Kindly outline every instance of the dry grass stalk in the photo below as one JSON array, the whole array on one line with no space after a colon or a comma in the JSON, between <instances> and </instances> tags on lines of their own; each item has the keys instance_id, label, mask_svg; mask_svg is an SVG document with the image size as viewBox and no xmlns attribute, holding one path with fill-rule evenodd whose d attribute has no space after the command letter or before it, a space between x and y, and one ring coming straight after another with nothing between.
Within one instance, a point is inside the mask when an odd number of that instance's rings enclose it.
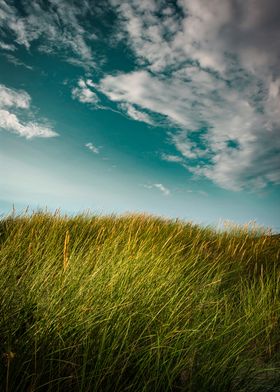
<instances>
[{"instance_id":1,"label":"dry grass stalk","mask_svg":"<svg viewBox=\"0 0 280 392\"><path fill-rule=\"evenodd\" d=\"M68 266L69 258L68 250L70 238L70 235L68 229L65 236L64 244L63 255L63 266L64 272L65 272Z\"/></svg>"}]
</instances>

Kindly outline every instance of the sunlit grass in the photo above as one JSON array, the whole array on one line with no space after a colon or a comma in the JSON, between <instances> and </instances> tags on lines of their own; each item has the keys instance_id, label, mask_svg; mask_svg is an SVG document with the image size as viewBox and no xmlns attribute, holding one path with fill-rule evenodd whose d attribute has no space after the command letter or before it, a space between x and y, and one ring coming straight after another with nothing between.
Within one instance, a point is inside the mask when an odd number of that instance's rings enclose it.
<instances>
[{"instance_id":1,"label":"sunlit grass","mask_svg":"<svg viewBox=\"0 0 280 392\"><path fill-rule=\"evenodd\" d=\"M228 227L222 232L178 221L166 220L141 214L118 217L82 215L71 217L40 212L32 215L11 216L0 221L0 346L1 352L0 389L7 392L40 391L136 391L208 391L212 392L227 391L279 391L280 379L280 288L279 237L251 225L244 227Z\"/></svg>"}]
</instances>

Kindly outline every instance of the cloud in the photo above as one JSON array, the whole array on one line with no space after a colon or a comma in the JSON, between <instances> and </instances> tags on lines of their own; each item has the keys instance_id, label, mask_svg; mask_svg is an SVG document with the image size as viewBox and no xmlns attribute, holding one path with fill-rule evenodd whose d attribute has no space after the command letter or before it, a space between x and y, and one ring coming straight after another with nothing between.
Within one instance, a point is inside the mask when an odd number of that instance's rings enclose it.
<instances>
[{"instance_id":1,"label":"cloud","mask_svg":"<svg viewBox=\"0 0 280 392\"><path fill-rule=\"evenodd\" d=\"M162 153L161 155L161 159L168 162L179 163L180 163L184 162L183 158L179 156L170 154Z\"/></svg>"},{"instance_id":2,"label":"cloud","mask_svg":"<svg viewBox=\"0 0 280 392\"><path fill-rule=\"evenodd\" d=\"M95 145L92 144L94 143L88 142L90 143L86 143L85 146L86 147L92 152L96 154L99 154L100 150L100 148L95 146Z\"/></svg>"},{"instance_id":3,"label":"cloud","mask_svg":"<svg viewBox=\"0 0 280 392\"><path fill-rule=\"evenodd\" d=\"M142 70L133 72L127 74L121 73L115 76L107 75L100 82L99 87L102 92L113 101L136 105L142 108L164 116L174 123L184 126L193 126L194 122L190 120L188 116L185 112L185 99L186 91L183 87L181 81L177 79L171 80L168 86L166 80L158 77L154 77L150 72Z\"/></svg>"},{"instance_id":4,"label":"cloud","mask_svg":"<svg viewBox=\"0 0 280 392\"><path fill-rule=\"evenodd\" d=\"M30 109L31 98L28 93L22 90L17 90L9 88L3 85L0 85L0 128L10 132L15 133L25 138L30 139L36 137L40 137L47 138L59 135L49 127L41 124L39 124L35 121L22 121L18 116L18 111L22 110L31 117L32 113Z\"/></svg>"},{"instance_id":5,"label":"cloud","mask_svg":"<svg viewBox=\"0 0 280 392\"><path fill-rule=\"evenodd\" d=\"M0 128L7 130L29 139L36 137L41 137L45 138L57 136L58 135L54 131L47 127L31 122L22 123L16 115L6 110L0 109Z\"/></svg>"},{"instance_id":6,"label":"cloud","mask_svg":"<svg viewBox=\"0 0 280 392\"><path fill-rule=\"evenodd\" d=\"M94 61L89 61L91 60L86 61L86 62L77 58L72 57L68 57L66 60L66 62L76 67L80 67L83 68L86 72L90 72L91 68L94 68L96 65ZM48 49L45 49L44 52L47 52ZM51 49L50 52L48 53L51 53Z\"/></svg>"},{"instance_id":7,"label":"cloud","mask_svg":"<svg viewBox=\"0 0 280 392\"><path fill-rule=\"evenodd\" d=\"M15 51L16 49L16 47L12 44L8 44L4 42L0 41L0 49L8 51Z\"/></svg>"},{"instance_id":8,"label":"cloud","mask_svg":"<svg viewBox=\"0 0 280 392\"><path fill-rule=\"evenodd\" d=\"M9 88L1 84L0 85L0 107L14 107L24 109L28 109L30 105L31 99L30 95L26 92L22 90L17 90Z\"/></svg>"},{"instance_id":9,"label":"cloud","mask_svg":"<svg viewBox=\"0 0 280 392\"><path fill-rule=\"evenodd\" d=\"M140 6L137 0L126 1L110 0L119 17L121 34L133 50L139 68L131 72L106 75L99 81L99 89L112 101L118 103L127 113L132 106L141 112L148 111L150 119L155 123L164 120L176 129L169 128L167 135L169 142L178 152L170 158L167 154L163 155L164 160L179 162L197 177L205 177L224 188L234 190L262 188L271 183L280 184L280 165L277 156L280 152L280 116L280 48L277 42L280 35L280 18L279 7L276 0L269 0L265 3L261 0L249 0L242 2L231 0L213 0L210 7L207 0L178 0L176 4L153 1L143 1Z\"/></svg>"},{"instance_id":10,"label":"cloud","mask_svg":"<svg viewBox=\"0 0 280 392\"><path fill-rule=\"evenodd\" d=\"M79 79L78 84L78 86L72 89L72 95L73 99L77 99L78 100L82 103L92 104L96 105L99 101L99 99L97 96L95 92L94 92L89 88L90 84L89 82L82 79Z\"/></svg>"},{"instance_id":11,"label":"cloud","mask_svg":"<svg viewBox=\"0 0 280 392\"><path fill-rule=\"evenodd\" d=\"M5 53L5 56L9 62L15 65L16 66L21 66L27 69L32 70L33 70L33 67L29 65L26 64L13 55L7 53L6 55Z\"/></svg>"},{"instance_id":12,"label":"cloud","mask_svg":"<svg viewBox=\"0 0 280 392\"><path fill-rule=\"evenodd\" d=\"M208 0L179 0L172 2L149 0L108 0L110 9L116 12L118 24L114 24L114 37L110 39L116 44L118 40L123 40L133 52L136 66L133 71L105 74L94 84L89 78L89 71L96 66L96 59L91 48L97 37L94 30L93 17L100 7L87 0L80 1L50 0L47 7L39 0L20 2L21 6L17 7L11 1L1 0L0 5L0 27L4 34L13 38L16 46L7 47L5 43L0 44L3 50L12 50L20 45L29 50L36 46L39 50L48 54L60 53L65 60L74 65L85 68L87 77L79 80L78 85L72 89L72 97L86 104L105 109L99 102L98 91L115 103L117 108L131 118L152 125L165 125L167 140L173 149L173 154L163 154L161 159L181 164L198 178L205 177L223 188L235 190L259 188L280 183L279 153L280 149L279 133L280 129L280 48L278 44L280 33L280 17L278 0L212 0L210 6ZM10 54L10 60L16 64L17 58ZM10 116L9 123L17 124ZM18 121L24 127L28 122Z\"/></svg>"},{"instance_id":13,"label":"cloud","mask_svg":"<svg viewBox=\"0 0 280 392\"><path fill-rule=\"evenodd\" d=\"M8 34L13 36L17 44L23 46L29 50L34 42L40 39L39 50L53 53L58 51L67 53L70 49L73 55L79 58L76 60L82 60L84 65L90 67L94 66L93 54L89 42L94 32L88 27L81 26L80 20L91 14L92 10L87 1L78 2L74 1L69 2L64 0L59 1L55 0L50 0L47 8L41 0L35 0L31 2L21 2L19 9L6 0L2 0L0 4L0 28Z\"/></svg>"},{"instance_id":14,"label":"cloud","mask_svg":"<svg viewBox=\"0 0 280 392\"><path fill-rule=\"evenodd\" d=\"M153 125L154 124L152 120L148 114L136 109L132 104L127 103L123 103L119 105L120 108L124 110L129 117L137 121L145 122L145 123Z\"/></svg>"},{"instance_id":15,"label":"cloud","mask_svg":"<svg viewBox=\"0 0 280 392\"><path fill-rule=\"evenodd\" d=\"M201 67L208 67L220 72L224 72L234 64L235 59L230 54L234 55L241 61L241 65L256 71L260 65L274 67L277 72L280 53L278 42L280 27L280 16L278 0L247 0L240 2L233 0L212 0L210 6L208 0L178 0L176 5L168 2L146 1L141 2L141 8L138 0L111 0L111 4L116 8L123 30L140 63L146 65L155 71L160 71L171 67L179 69L187 60L198 61Z\"/></svg>"},{"instance_id":16,"label":"cloud","mask_svg":"<svg viewBox=\"0 0 280 392\"><path fill-rule=\"evenodd\" d=\"M144 185L145 188L150 189L156 188L157 189L161 191L165 196L169 196L171 193L171 191L166 187L162 184L160 183L154 183L156 184L148 185Z\"/></svg>"},{"instance_id":17,"label":"cloud","mask_svg":"<svg viewBox=\"0 0 280 392\"><path fill-rule=\"evenodd\" d=\"M184 192L188 193L192 193L201 195L205 197L209 196L208 195L208 193L202 190L196 190L188 189Z\"/></svg>"},{"instance_id":18,"label":"cloud","mask_svg":"<svg viewBox=\"0 0 280 392\"><path fill-rule=\"evenodd\" d=\"M169 194L171 193L170 190L160 183L155 183L157 184L153 184L155 188L159 189L165 196L171 195Z\"/></svg>"}]
</instances>

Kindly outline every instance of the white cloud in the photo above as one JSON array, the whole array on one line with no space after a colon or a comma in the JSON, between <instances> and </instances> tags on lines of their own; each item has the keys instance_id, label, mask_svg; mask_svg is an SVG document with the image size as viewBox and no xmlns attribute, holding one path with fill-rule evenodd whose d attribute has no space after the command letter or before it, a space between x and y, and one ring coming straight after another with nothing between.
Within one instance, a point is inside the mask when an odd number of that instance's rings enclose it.
<instances>
[{"instance_id":1,"label":"white cloud","mask_svg":"<svg viewBox=\"0 0 280 392\"><path fill-rule=\"evenodd\" d=\"M88 142L90 143L86 143L85 146L86 147L92 152L96 154L99 154L100 150L100 148L95 146L95 145L92 144L94 143Z\"/></svg>"},{"instance_id":2,"label":"white cloud","mask_svg":"<svg viewBox=\"0 0 280 392\"><path fill-rule=\"evenodd\" d=\"M16 47L12 44L8 44L4 42L0 41L0 49L10 51L15 51L16 49Z\"/></svg>"},{"instance_id":3,"label":"white cloud","mask_svg":"<svg viewBox=\"0 0 280 392\"><path fill-rule=\"evenodd\" d=\"M22 121L18 116L17 110L24 110L25 113L31 115L30 106L31 98L29 94L23 90L19 90L11 89L3 85L0 85L0 128L10 132L15 133L19 135L28 139L35 137L40 137L47 138L59 135L49 127L38 123L34 121Z\"/></svg>"},{"instance_id":4,"label":"white cloud","mask_svg":"<svg viewBox=\"0 0 280 392\"><path fill-rule=\"evenodd\" d=\"M83 27L80 22L80 19L91 13L91 9L86 0L78 3L74 2L51 0L47 9L40 0L35 0L31 2L22 2L21 7L24 12L20 13L16 7L6 0L0 1L0 27L4 30L13 35L17 44L29 49L34 41L42 37L41 48L42 52L46 50L50 53L61 51L67 53L70 49L74 56L78 57L77 61L82 60L84 65L91 67L95 65L91 48L87 41L92 39L93 33L90 29Z\"/></svg>"},{"instance_id":5,"label":"white cloud","mask_svg":"<svg viewBox=\"0 0 280 392\"><path fill-rule=\"evenodd\" d=\"M160 183L156 183L155 185L154 183L154 187L156 187L158 189L166 196L170 195L171 191L170 193L170 190Z\"/></svg>"},{"instance_id":6,"label":"white cloud","mask_svg":"<svg viewBox=\"0 0 280 392\"><path fill-rule=\"evenodd\" d=\"M109 97L112 101L133 104L156 113L161 114L173 122L184 126L193 127L197 122L190 119L186 112L186 104L185 99L187 87L182 85L181 81L174 79L170 83L163 79L155 77L147 71L137 71L127 74L119 74L115 76L108 75L103 78L100 83L100 90Z\"/></svg>"},{"instance_id":7,"label":"white cloud","mask_svg":"<svg viewBox=\"0 0 280 392\"><path fill-rule=\"evenodd\" d=\"M72 95L73 99L77 99L78 100L82 103L95 104L97 104L99 100L95 92L94 92L88 87L89 85L87 82L82 79L81 78L78 82L78 87L73 88L72 91Z\"/></svg>"},{"instance_id":8,"label":"white cloud","mask_svg":"<svg viewBox=\"0 0 280 392\"><path fill-rule=\"evenodd\" d=\"M180 163L184 162L183 158L179 156L170 154L162 153L161 155L161 159L168 162L179 163Z\"/></svg>"},{"instance_id":9,"label":"white cloud","mask_svg":"<svg viewBox=\"0 0 280 392\"><path fill-rule=\"evenodd\" d=\"M33 122L22 123L16 115L6 110L0 109L0 128L4 129L8 131L12 132L29 139L36 137L40 137L47 138L57 136L57 133L51 129Z\"/></svg>"},{"instance_id":10,"label":"white cloud","mask_svg":"<svg viewBox=\"0 0 280 392\"><path fill-rule=\"evenodd\" d=\"M162 184L160 183L154 183L156 184L148 185L144 185L145 188L150 189L156 188L157 189L161 191L165 196L169 196L171 193L171 191L166 187Z\"/></svg>"},{"instance_id":11,"label":"white cloud","mask_svg":"<svg viewBox=\"0 0 280 392\"><path fill-rule=\"evenodd\" d=\"M141 121L146 123L149 124L153 124L153 122L148 114L140 111L138 110L132 105L128 103L122 103L121 105L120 103L120 108L124 110L127 114L128 116L137 121Z\"/></svg>"},{"instance_id":12,"label":"white cloud","mask_svg":"<svg viewBox=\"0 0 280 392\"><path fill-rule=\"evenodd\" d=\"M197 67L191 66L177 72L168 80L159 75L154 75L146 71L136 71L128 74L108 75L101 80L99 89L113 101L120 102L123 108L128 108L132 105L136 105L140 108L161 115L181 130L173 133L169 131L169 140L179 153L177 161L181 160L184 167L188 166L190 171L197 175L204 176L224 188L235 190L264 186L270 182L279 183L279 163L274 157L276 151L280 152L280 142L278 134L280 128L279 111L279 82L274 80L269 83L269 92L260 96L263 108L261 112L254 105L254 84L247 86L246 92L231 88L226 82ZM237 149L229 145L232 140L236 142ZM203 135L199 132L203 126L207 129ZM260 165L262 161L264 166Z\"/></svg>"},{"instance_id":13,"label":"white cloud","mask_svg":"<svg viewBox=\"0 0 280 392\"><path fill-rule=\"evenodd\" d=\"M244 2L237 2L230 0L213 0L210 7L208 0L180 0L176 3L182 12L178 13L172 5L166 6L164 2L151 1L140 7L137 0L125 1L111 0L120 18L122 30L134 53L140 68L135 72L107 75L100 81L99 88L108 98L119 104L127 111L135 105L139 111L149 111L149 116L155 124L159 115L180 130L167 133L169 141L178 153L170 157L166 154L161 157L166 160L179 162L197 176L204 176L222 187L234 190L260 188L270 183L280 184L280 160L275 158L280 151L279 131L280 127L280 74L279 69L280 47L276 44L280 31L280 24L275 0L269 0L265 4L260 0L248 0Z\"/></svg>"},{"instance_id":14,"label":"white cloud","mask_svg":"<svg viewBox=\"0 0 280 392\"><path fill-rule=\"evenodd\" d=\"M17 90L9 88L1 84L0 85L0 107L14 107L18 108L27 109L29 108L31 99L30 95L26 92L22 90Z\"/></svg>"},{"instance_id":15,"label":"white cloud","mask_svg":"<svg viewBox=\"0 0 280 392\"><path fill-rule=\"evenodd\" d=\"M280 27L279 18L279 5L277 0L247 0L240 2L233 0L212 0L210 5L208 0L178 0L177 5L180 9L180 13L168 3L149 0L149 6L142 2L146 6L140 7L138 0L111 0L111 4L116 7L123 29L140 63L146 65L155 71L160 71L171 67L179 69L187 60L198 61L201 67L208 67L224 74L234 63L234 56L241 61L243 67L259 72L261 67L275 68L277 72L280 52L278 41Z\"/></svg>"}]
</instances>

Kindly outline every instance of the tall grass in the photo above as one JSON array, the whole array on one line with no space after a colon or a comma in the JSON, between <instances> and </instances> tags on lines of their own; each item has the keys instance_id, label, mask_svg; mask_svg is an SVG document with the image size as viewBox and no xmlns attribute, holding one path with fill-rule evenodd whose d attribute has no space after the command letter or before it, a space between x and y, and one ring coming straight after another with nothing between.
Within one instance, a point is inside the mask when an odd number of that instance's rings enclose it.
<instances>
[{"instance_id":1,"label":"tall grass","mask_svg":"<svg viewBox=\"0 0 280 392\"><path fill-rule=\"evenodd\" d=\"M0 343L1 356L0 375L0 390L8 392L41 391L79 391L83 392L146 391L213 391L264 392L280 390L280 287L279 238L257 229L237 227L221 232L191 224L142 215L112 216L97 216L81 215L74 217L39 212L29 216L11 216L0 221Z\"/></svg>"}]
</instances>

